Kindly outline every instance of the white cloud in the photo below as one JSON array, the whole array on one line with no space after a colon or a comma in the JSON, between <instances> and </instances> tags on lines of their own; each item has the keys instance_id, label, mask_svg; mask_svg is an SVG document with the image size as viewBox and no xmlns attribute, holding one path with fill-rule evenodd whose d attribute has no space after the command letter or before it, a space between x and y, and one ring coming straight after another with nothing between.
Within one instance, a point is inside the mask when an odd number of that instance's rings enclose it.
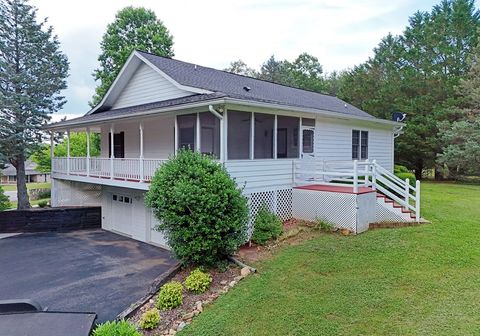
<instances>
[{"instance_id":1,"label":"white cloud","mask_svg":"<svg viewBox=\"0 0 480 336\"><path fill-rule=\"evenodd\" d=\"M117 11L126 6L142 6L152 9L166 25L174 37L175 58L215 68L224 68L233 60L242 59L252 67L258 67L272 54L281 59L292 59L300 53L305 51L318 57L326 71L340 70L365 61L381 38L389 32L400 33L407 23L408 16L418 9L428 10L435 1L427 0L420 4L414 0L366 0L362 1L350 0L245 0L241 1L209 0L200 1L116 0L103 1L93 0L74 1L54 0L32 0L32 4L39 8L39 18L48 17L56 32L71 63L71 74L68 80L70 88L65 92L68 102L61 113L68 116L84 113L89 109L88 103L94 91L95 84L91 75L97 64L100 41L108 23L112 22Z\"/></svg>"}]
</instances>

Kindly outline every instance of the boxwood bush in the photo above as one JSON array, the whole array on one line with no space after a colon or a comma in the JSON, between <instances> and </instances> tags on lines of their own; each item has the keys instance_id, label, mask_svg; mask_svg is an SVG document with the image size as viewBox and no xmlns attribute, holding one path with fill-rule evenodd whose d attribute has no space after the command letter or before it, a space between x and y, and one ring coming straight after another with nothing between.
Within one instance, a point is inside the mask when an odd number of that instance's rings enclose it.
<instances>
[{"instance_id":1,"label":"boxwood bush","mask_svg":"<svg viewBox=\"0 0 480 336\"><path fill-rule=\"evenodd\" d=\"M153 308L144 312L141 316L139 323L140 328L145 329L152 329L156 328L159 324L161 319L159 310L157 308Z\"/></svg>"},{"instance_id":2,"label":"boxwood bush","mask_svg":"<svg viewBox=\"0 0 480 336\"><path fill-rule=\"evenodd\" d=\"M199 269L194 269L189 275L184 282L185 287L190 291L196 294L200 294L205 292L209 287L212 281L212 277L207 273Z\"/></svg>"},{"instance_id":3,"label":"boxwood bush","mask_svg":"<svg viewBox=\"0 0 480 336\"><path fill-rule=\"evenodd\" d=\"M138 332L135 326L127 321L121 320L123 321L114 321L106 322L97 326L92 335L95 336L142 336L141 332Z\"/></svg>"},{"instance_id":4,"label":"boxwood bush","mask_svg":"<svg viewBox=\"0 0 480 336\"><path fill-rule=\"evenodd\" d=\"M275 214L270 211L263 205L259 210L256 216L254 224L254 228L253 233L251 237L252 241L260 245L264 245L269 240L278 238L283 232L283 223Z\"/></svg>"},{"instance_id":5,"label":"boxwood bush","mask_svg":"<svg viewBox=\"0 0 480 336\"><path fill-rule=\"evenodd\" d=\"M411 173L405 166L397 165L395 165L394 168L394 174L401 179L404 180L407 178L409 179L409 182L411 186L415 187L416 181L416 179L415 174Z\"/></svg>"},{"instance_id":6,"label":"boxwood bush","mask_svg":"<svg viewBox=\"0 0 480 336\"><path fill-rule=\"evenodd\" d=\"M167 310L175 308L179 306L183 303L183 287L181 283L177 281L171 281L162 286L158 295L156 303L156 307L161 310Z\"/></svg>"},{"instance_id":7,"label":"boxwood bush","mask_svg":"<svg viewBox=\"0 0 480 336\"><path fill-rule=\"evenodd\" d=\"M177 155L169 160L159 168L152 179L150 188L146 196L146 205L152 208L160 223L157 229L161 230L165 235L169 245L177 258L184 264L215 265L236 251L241 244L246 241L246 225L248 218L248 209L246 199L242 196L241 191L222 165L209 156L187 150L180 150Z\"/></svg>"}]
</instances>

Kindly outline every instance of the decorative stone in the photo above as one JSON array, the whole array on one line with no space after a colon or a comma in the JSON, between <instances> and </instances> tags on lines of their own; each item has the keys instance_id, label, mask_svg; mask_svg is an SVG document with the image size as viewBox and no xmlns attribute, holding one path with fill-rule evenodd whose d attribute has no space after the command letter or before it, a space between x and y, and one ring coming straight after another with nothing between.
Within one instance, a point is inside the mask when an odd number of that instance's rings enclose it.
<instances>
[{"instance_id":1,"label":"decorative stone","mask_svg":"<svg viewBox=\"0 0 480 336\"><path fill-rule=\"evenodd\" d=\"M182 323L181 321L177 328L177 331L181 331L187 324L186 323L182 321Z\"/></svg>"},{"instance_id":2,"label":"decorative stone","mask_svg":"<svg viewBox=\"0 0 480 336\"><path fill-rule=\"evenodd\" d=\"M351 231L348 229L341 229L340 232L342 235L346 236L350 235Z\"/></svg>"},{"instance_id":3,"label":"decorative stone","mask_svg":"<svg viewBox=\"0 0 480 336\"><path fill-rule=\"evenodd\" d=\"M197 301L199 302L196 302L196 309L199 313L203 311L203 306L201 301Z\"/></svg>"},{"instance_id":4,"label":"decorative stone","mask_svg":"<svg viewBox=\"0 0 480 336\"><path fill-rule=\"evenodd\" d=\"M244 277L240 275L241 276L236 276L234 279L234 281L238 282L242 280Z\"/></svg>"},{"instance_id":5,"label":"decorative stone","mask_svg":"<svg viewBox=\"0 0 480 336\"><path fill-rule=\"evenodd\" d=\"M237 283L238 282L234 280L229 283L229 287L234 287Z\"/></svg>"},{"instance_id":6,"label":"decorative stone","mask_svg":"<svg viewBox=\"0 0 480 336\"><path fill-rule=\"evenodd\" d=\"M241 276L244 277L245 277L251 274L251 271L249 267L243 267L240 272Z\"/></svg>"},{"instance_id":7,"label":"decorative stone","mask_svg":"<svg viewBox=\"0 0 480 336\"><path fill-rule=\"evenodd\" d=\"M185 320L187 320L193 318L195 316L194 313L195 312L191 312L189 313L188 313L182 316L184 317L181 317ZM184 321L180 322L180 325L185 322L182 322Z\"/></svg>"},{"instance_id":8,"label":"decorative stone","mask_svg":"<svg viewBox=\"0 0 480 336\"><path fill-rule=\"evenodd\" d=\"M228 282L225 280L224 280L220 282L220 285L224 286L227 285Z\"/></svg>"},{"instance_id":9,"label":"decorative stone","mask_svg":"<svg viewBox=\"0 0 480 336\"><path fill-rule=\"evenodd\" d=\"M194 316L196 316L200 314L200 311L196 310L193 311Z\"/></svg>"},{"instance_id":10,"label":"decorative stone","mask_svg":"<svg viewBox=\"0 0 480 336\"><path fill-rule=\"evenodd\" d=\"M169 330L169 335L176 335L176 330L172 329Z\"/></svg>"}]
</instances>

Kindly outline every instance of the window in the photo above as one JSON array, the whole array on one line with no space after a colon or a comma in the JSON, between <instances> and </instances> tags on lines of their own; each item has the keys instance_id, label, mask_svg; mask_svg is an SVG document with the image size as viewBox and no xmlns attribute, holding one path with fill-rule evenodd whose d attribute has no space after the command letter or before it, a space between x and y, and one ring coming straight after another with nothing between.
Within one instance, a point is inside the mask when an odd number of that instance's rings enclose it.
<instances>
[{"instance_id":1,"label":"window","mask_svg":"<svg viewBox=\"0 0 480 336\"><path fill-rule=\"evenodd\" d=\"M181 149L186 149L195 150L196 126L196 118L197 120L196 114L190 114L186 115L181 115L177 116L178 129L179 133L178 135L179 147Z\"/></svg>"},{"instance_id":2,"label":"window","mask_svg":"<svg viewBox=\"0 0 480 336\"><path fill-rule=\"evenodd\" d=\"M250 112L230 111L228 113L228 159L250 159L250 141L251 119L252 115Z\"/></svg>"},{"instance_id":3,"label":"window","mask_svg":"<svg viewBox=\"0 0 480 336\"><path fill-rule=\"evenodd\" d=\"M302 126L316 127L315 126L315 119L306 118L302 118Z\"/></svg>"},{"instance_id":4,"label":"window","mask_svg":"<svg viewBox=\"0 0 480 336\"><path fill-rule=\"evenodd\" d=\"M298 140L299 130L299 118L295 117L279 116L277 118L277 158L298 158L299 156Z\"/></svg>"},{"instance_id":5,"label":"window","mask_svg":"<svg viewBox=\"0 0 480 336\"><path fill-rule=\"evenodd\" d=\"M307 154L311 154L314 153L314 130L312 129L303 129L302 134L302 139L303 145L302 149L303 153Z\"/></svg>"},{"instance_id":6,"label":"window","mask_svg":"<svg viewBox=\"0 0 480 336\"><path fill-rule=\"evenodd\" d=\"M117 202L129 204L132 204L133 202L132 198L128 196L119 195L115 194L112 195L112 200Z\"/></svg>"},{"instance_id":7,"label":"window","mask_svg":"<svg viewBox=\"0 0 480 336\"><path fill-rule=\"evenodd\" d=\"M256 113L254 115L255 120L254 129L254 159L273 159L273 136L275 115Z\"/></svg>"},{"instance_id":8,"label":"window","mask_svg":"<svg viewBox=\"0 0 480 336\"><path fill-rule=\"evenodd\" d=\"M119 132L121 133L114 133L114 157L117 158L124 158L125 156L125 143L124 138L125 140L124 132ZM111 157L111 133L109 133L109 147L108 145L109 151L109 157Z\"/></svg>"},{"instance_id":9,"label":"window","mask_svg":"<svg viewBox=\"0 0 480 336\"><path fill-rule=\"evenodd\" d=\"M353 160L357 160L359 159L364 160L368 158L368 131L366 131L352 130L352 158Z\"/></svg>"},{"instance_id":10,"label":"window","mask_svg":"<svg viewBox=\"0 0 480 336\"><path fill-rule=\"evenodd\" d=\"M210 112L203 112L199 114L200 120L201 131L200 132L201 136L200 143L200 149L202 153L207 154L213 154L216 158L220 158L220 120Z\"/></svg>"}]
</instances>

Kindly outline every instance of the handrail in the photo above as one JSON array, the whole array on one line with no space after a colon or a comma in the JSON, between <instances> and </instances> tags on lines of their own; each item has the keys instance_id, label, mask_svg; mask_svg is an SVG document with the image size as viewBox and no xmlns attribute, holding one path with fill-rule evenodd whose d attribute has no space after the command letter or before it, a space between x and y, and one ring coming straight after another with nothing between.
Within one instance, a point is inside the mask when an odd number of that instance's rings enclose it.
<instances>
[{"instance_id":1,"label":"handrail","mask_svg":"<svg viewBox=\"0 0 480 336\"><path fill-rule=\"evenodd\" d=\"M293 180L295 184L313 183L329 185L338 185L353 186L353 193L358 193L359 187L371 187L375 190L378 190L406 209L412 211L415 215L417 221L420 221L420 181L417 180L415 187L411 186L408 179L402 180L391 172L380 165L375 160L356 161L329 161L314 159L294 160Z\"/></svg>"}]
</instances>

